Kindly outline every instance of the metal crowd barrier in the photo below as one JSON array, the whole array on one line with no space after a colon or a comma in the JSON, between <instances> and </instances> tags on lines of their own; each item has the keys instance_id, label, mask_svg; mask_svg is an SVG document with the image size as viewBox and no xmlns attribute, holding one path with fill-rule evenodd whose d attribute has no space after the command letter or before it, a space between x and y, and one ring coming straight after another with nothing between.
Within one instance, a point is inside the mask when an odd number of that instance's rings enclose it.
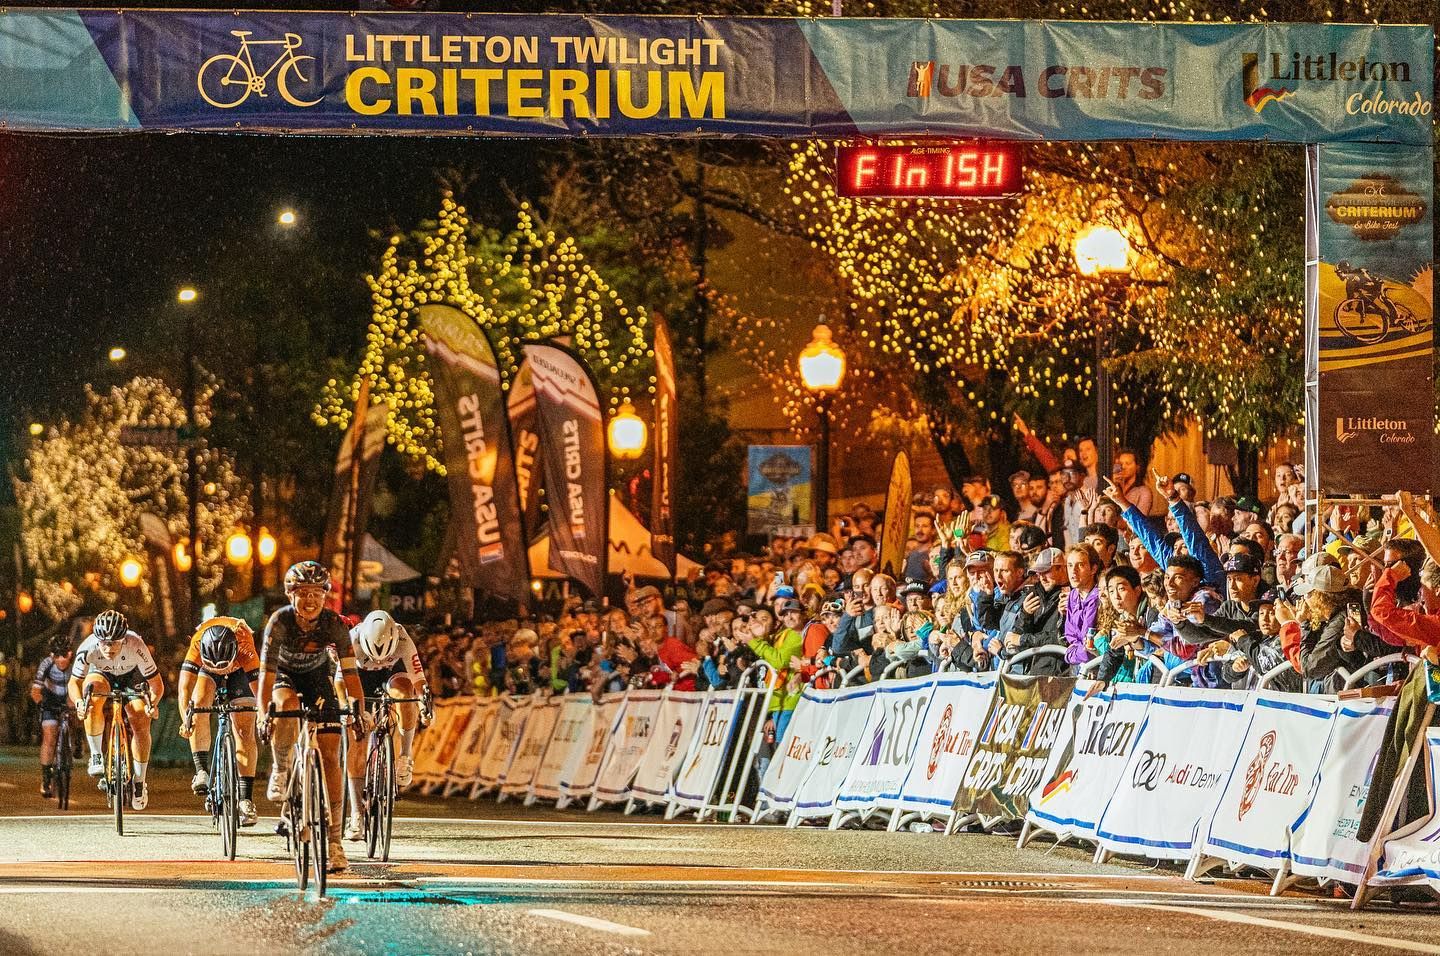
<instances>
[{"instance_id":1,"label":"metal crowd barrier","mask_svg":"<svg viewBox=\"0 0 1440 956\"><path fill-rule=\"evenodd\" d=\"M1405 671L1407 675L1420 658L1407 652L1398 652L1375 659L1352 673L1346 671L1342 668L1337 668L1336 674L1342 676L1344 689L1351 689L1359 685L1358 681L1363 677L1373 672L1400 664L1406 664Z\"/></svg>"},{"instance_id":2,"label":"metal crowd barrier","mask_svg":"<svg viewBox=\"0 0 1440 956\"><path fill-rule=\"evenodd\" d=\"M1030 648L1019 652L1013 656L1004 660L998 670L1002 674L1008 673L1016 665L1033 659L1040 656L1057 656L1063 660L1068 648L1061 645L1044 645L1038 647Z\"/></svg>"},{"instance_id":3,"label":"metal crowd barrier","mask_svg":"<svg viewBox=\"0 0 1440 956\"><path fill-rule=\"evenodd\" d=\"M732 718L731 745L718 782L718 789L711 788L712 802L706 802L696 813L696 822L702 822L712 814L718 819L721 813L728 813L728 822L736 822L741 813L753 814L754 808L744 804L745 792L763 736L764 725L769 718L769 705L775 690L767 678L775 671L764 661L757 661L743 672L737 683L738 696ZM752 687L745 686L753 678L756 684ZM777 732L776 748L780 742ZM779 691L783 696L784 690L782 686ZM673 815L667 811L667 819Z\"/></svg>"}]
</instances>

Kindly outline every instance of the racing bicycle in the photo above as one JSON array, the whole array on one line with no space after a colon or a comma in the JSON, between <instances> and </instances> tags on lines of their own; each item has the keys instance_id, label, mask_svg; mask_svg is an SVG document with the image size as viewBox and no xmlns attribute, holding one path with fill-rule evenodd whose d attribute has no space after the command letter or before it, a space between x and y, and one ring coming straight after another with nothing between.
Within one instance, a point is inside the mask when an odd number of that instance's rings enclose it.
<instances>
[{"instance_id":1,"label":"racing bicycle","mask_svg":"<svg viewBox=\"0 0 1440 956\"><path fill-rule=\"evenodd\" d=\"M99 789L106 793L108 806L113 809L117 834L124 836L124 809L132 794L134 784L130 758L134 735L127 704L135 700L145 700L148 709L153 706L148 690L144 691L121 687L105 693L87 693L83 699L87 709L92 698L109 698L108 731L104 739L103 775L98 782Z\"/></svg>"},{"instance_id":2,"label":"racing bicycle","mask_svg":"<svg viewBox=\"0 0 1440 956\"><path fill-rule=\"evenodd\" d=\"M299 718L303 723L292 753L289 781L281 802L281 827L294 862L298 888L303 892L307 887L312 869L318 897L324 897L327 886L329 805L324 769L316 737L322 728L340 728L339 714L329 709L304 706L297 709L279 711L272 702L267 711L272 734L274 719Z\"/></svg>"},{"instance_id":3,"label":"racing bicycle","mask_svg":"<svg viewBox=\"0 0 1440 956\"><path fill-rule=\"evenodd\" d=\"M221 835L223 856L231 861L236 858L239 821L239 775L235 742L232 730L232 714L236 712L254 712L254 707L238 707L228 703L228 691L222 686L217 689L215 701L211 707L188 707L187 720L197 714L217 714L210 759L210 785L206 796L205 807L212 817L212 823Z\"/></svg>"},{"instance_id":4,"label":"racing bicycle","mask_svg":"<svg viewBox=\"0 0 1440 956\"><path fill-rule=\"evenodd\" d=\"M366 698L366 705L374 717L374 726L369 736L369 746L362 793L364 834L367 857L374 859L379 854L381 861L388 861L393 825L394 802L397 790L394 763L394 730L392 722L392 705L417 702L427 711L431 703L427 694L423 697L395 698L384 696Z\"/></svg>"},{"instance_id":5,"label":"racing bicycle","mask_svg":"<svg viewBox=\"0 0 1440 956\"><path fill-rule=\"evenodd\" d=\"M61 714L55 744L55 760L52 777L58 810L68 810L73 770L75 740L72 722L72 708L67 704Z\"/></svg>"},{"instance_id":6,"label":"racing bicycle","mask_svg":"<svg viewBox=\"0 0 1440 956\"><path fill-rule=\"evenodd\" d=\"M1335 309L1334 317L1337 328L1357 343L1367 345L1378 343L1391 333L1393 327L1397 326L1407 332L1415 333L1420 330L1415 315L1409 308L1392 300L1383 285L1375 294L1355 294L1344 299Z\"/></svg>"}]
</instances>

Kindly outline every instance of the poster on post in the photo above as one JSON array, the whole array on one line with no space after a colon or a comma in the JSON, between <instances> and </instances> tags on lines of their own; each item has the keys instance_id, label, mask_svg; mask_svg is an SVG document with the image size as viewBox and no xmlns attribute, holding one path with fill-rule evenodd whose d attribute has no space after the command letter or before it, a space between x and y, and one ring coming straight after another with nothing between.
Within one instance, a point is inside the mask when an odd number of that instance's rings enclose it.
<instances>
[{"instance_id":1,"label":"poster on post","mask_svg":"<svg viewBox=\"0 0 1440 956\"><path fill-rule=\"evenodd\" d=\"M1308 811L1292 826L1290 871L1297 875L1357 884L1363 877L1371 844L1357 839L1361 819L1371 788L1372 777L1396 699L1354 698L1341 702L1333 718L1327 747L1320 766L1318 783ZM1377 799L1385 799L1385 793L1376 791Z\"/></svg>"},{"instance_id":2,"label":"poster on post","mask_svg":"<svg viewBox=\"0 0 1440 956\"><path fill-rule=\"evenodd\" d=\"M1190 687L1157 687L1153 691L1144 724L1116 789L1103 812L1096 835L1097 842L1105 851L1164 859L1187 860L1204 833L1197 833L1213 812L1237 760L1250 715L1244 697L1218 699L1214 692Z\"/></svg>"},{"instance_id":3,"label":"poster on post","mask_svg":"<svg viewBox=\"0 0 1440 956\"><path fill-rule=\"evenodd\" d=\"M1067 704L1076 682L1072 677L1014 676L1000 675L987 712L979 728L973 752L963 772L953 806L956 815L976 814L985 819L1021 819L1026 815L1030 793L1039 785L1052 749L1065 727Z\"/></svg>"},{"instance_id":4,"label":"poster on post","mask_svg":"<svg viewBox=\"0 0 1440 956\"><path fill-rule=\"evenodd\" d=\"M809 524L813 521L811 476L812 450L810 446L770 445L751 445L748 449L747 487L748 505L747 533L751 535L770 535L777 527Z\"/></svg>"},{"instance_id":5,"label":"poster on post","mask_svg":"<svg viewBox=\"0 0 1440 956\"><path fill-rule=\"evenodd\" d=\"M1151 696L1149 685L1123 684L1085 698L1092 681L1077 681L1071 696L1064 742L1056 743L1039 788L1031 794L1026 819L1036 828L1057 834L1061 838L1094 839L1102 810L1119 782L1139 736Z\"/></svg>"},{"instance_id":6,"label":"poster on post","mask_svg":"<svg viewBox=\"0 0 1440 956\"><path fill-rule=\"evenodd\" d=\"M886 681L875 686L875 695L861 737L860 746L840 787L835 803L838 809L866 813L877 808L881 801L897 801L920 736L920 730L935 691L935 674L919 677Z\"/></svg>"},{"instance_id":7,"label":"poster on post","mask_svg":"<svg viewBox=\"0 0 1440 956\"><path fill-rule=\"evenodd\" d=\"M921 727L913 759L896 805L903 809L926 813L944 814L950 812L977 739L977 733L990 706L998 678L995 672L979 673L947 673L936 676L934 696Z\"/></svg>"},{"instance_id":8,"label":"poster on post","mask_svg":"<svg viewBox=\"0 0 1440 956\"><path fill-rule=\"evenodd\" d=\"M651 739L660 712L663 690L633 690L628 693L620 707L613 740L602 762L594 787L592 807L605 802L618 802L626 799Z\"/></svg>"},{"instance_id":9,"label":"poster on post","mask_svg":"<svg viewBox=\"0 0 1440 956\"><path fill-rule=\"evenodd\" d=\"M1335 698L1323 695L1291 694L1262 689L1252 696L1251 719L1236 764L1209 825L1202 853L1236 864L1246 864L1263 869L1275 869L1290 856L1290 831L1311 803L1336 706Z\"/></svg>"},{"instance_id":10,"label":"poster on post","mask_svg":"<svg viewBox=\"0 0 1440 956\"><path fill-rule=\"evenodd\" d=\"M665 696L656 718L647 747L636 771L631 788L631 798L652 802L664 802L683 760L689 752L702 704L708 692L688 691L670 691Z\"/></svg>"}]
</instances>

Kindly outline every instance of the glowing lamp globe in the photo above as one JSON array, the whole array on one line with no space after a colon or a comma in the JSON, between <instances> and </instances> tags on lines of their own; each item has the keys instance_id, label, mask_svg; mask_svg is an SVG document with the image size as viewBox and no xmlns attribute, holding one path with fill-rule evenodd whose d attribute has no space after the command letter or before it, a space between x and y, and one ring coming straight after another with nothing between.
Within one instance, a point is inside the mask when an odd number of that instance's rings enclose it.
<instances>
[{"instance_id":1,"label":"glowing lamp globe","mask_svg":"<svg viewBox=\"0 0 1440 956\"><path fill-rule=\"evenodd\" d=\"M1073 254L1077 270L1084 276L1093 277L1105 274L1129 273L1130 245L1124 234L1110 226L1092 225L1083 229L1074 241Z\"/></svg>"},{"instance_id":2,"label":"glowing lamp globe","mask_svg":"<svg viewBox=\"0 0 1440 956\"><path fill-rule=\"evenodd\" d=\"M193 302L197 299L198 295L197 291L191 287L183 287L177 293L177 300L182 303L189 303Z\"/></svg>"},{"instance_id":3,"label":"glowing lamp globe","mask_svg":"<svg viewBox=\"0 0 1440 956\"><path fill-rule=\"evenodd\" d=\"M226 541L226 556L229 563L237 567L245 565L251 560L253 553L253 545L250 537L242 531L236 531Z\"/></svg>"},{"instance_id":4,"label":"glowing lamp globe","mask_svg":"<svg viewBox=\"0 0 1440 956\"><path fill-rule=\"evenodd\" d=\"M176 570L182 573L188 573L192 566L192 559L189 553L185 541L175 543L173 550L173 557Z\"/></svg>"},{"instance_id":5,"label":"glowing lamp globe","mask_svg":"<svg viewBox=\"0 0 1440 956\"><path fill-rule=\"evenodd\" d=\"M608 424L608 440L612 454L619 459L638 459L643 454L647 444L648 430L646 423L636 413L632 404L626 400Z\"/></svg>"},{"instance_id":6,"label":"glowing lamp globe","mask_svg":"<svg viewBox=\"0 0 1440 956\"><path fill-rule=\"evenodd\" d=\"M26 614L30 613L34 606L34 601L29 592L23 590L18 593L16 602L17 610L22 614Z\"/></svg>"},{"instance_id":7,"label":"glowing lamp globe","mask_svg":"<svg viewBox=\"0 0 1440 956\"><path fill-rule=\"evenodd\" d=\"M277 556L278 544L273 535L266 529L261 527L257 543L257 556L262 565L267 566L273 562Z\"/></svg>"},{"instance_id":8,"label":"glowing lamp globe","mask_svg":"<svg viewBox=\"0 0 1440 956\"><path fill-rule=\"evenodd\" d=\"M122 584L127 587L135 587L139 582L143 572L143 566L139 561L131 556L122 561L119 567L119 574Z\"/></svg>"},{"instance_id":9,"label":"glowing lamp globe","mask_svg":"<svg viewBox=\"0 0 1440 956\"><path fill-rule=\"evenodd\" d=\"M831 332L826 324L821 323L815 327L811 341L800 353L798 362L801 379L805 387L811 391L826 393L837 390L846 371L846 361L844 353L833 341Z\"/></svg>"}]
</instances>

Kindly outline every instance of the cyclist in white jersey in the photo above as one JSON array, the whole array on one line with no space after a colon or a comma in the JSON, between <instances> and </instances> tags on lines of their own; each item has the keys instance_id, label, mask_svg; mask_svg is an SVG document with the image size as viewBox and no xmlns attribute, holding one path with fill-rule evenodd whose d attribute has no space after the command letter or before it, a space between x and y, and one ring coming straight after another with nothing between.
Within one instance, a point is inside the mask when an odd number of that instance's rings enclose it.
<instances>
[{"instance_id":1,"label":"cyclist in white jersey","mask_svg":"<svg viewBox=\"0 0 1440 956\"><path fill-rule=\"evenodd\" d=\"M428 685L416 646L404 628L382 609L372 612L350 632L359 677L366 697L408 698L428 695ZM363 840L362 795L368 748L362 742L349 747L347 758L347 771L351 811L344 835L348 841ZM411 703L393 705L393 714L399 733L399 748L395 763L396 783L402 788L410 784L413 767L412 749L419 713L419 705Z\"/></svg>"},{"instance_id":2,"label":"cyclist in white jersey","mask_svg":"<svg viewBox=\"0 0 1440 956\"><path fill-rule=\"evenodd\" d=\"M69 695L83 721L90 754L88 774L98 777L103 773L103 739L108 706L91 707L91 695L127 689L144 691L146 698L127 702L133 731L131 754L135 781L131 801L134 810L144 810L148 802L146 779L151 748L151 722L156 713L156 705L163 693L164 683L148 647L140 636L129 629L125 618L119 611L107 610L97 616L90 636L77 648L68 686Z\"/></svg>"}]
</instances>

